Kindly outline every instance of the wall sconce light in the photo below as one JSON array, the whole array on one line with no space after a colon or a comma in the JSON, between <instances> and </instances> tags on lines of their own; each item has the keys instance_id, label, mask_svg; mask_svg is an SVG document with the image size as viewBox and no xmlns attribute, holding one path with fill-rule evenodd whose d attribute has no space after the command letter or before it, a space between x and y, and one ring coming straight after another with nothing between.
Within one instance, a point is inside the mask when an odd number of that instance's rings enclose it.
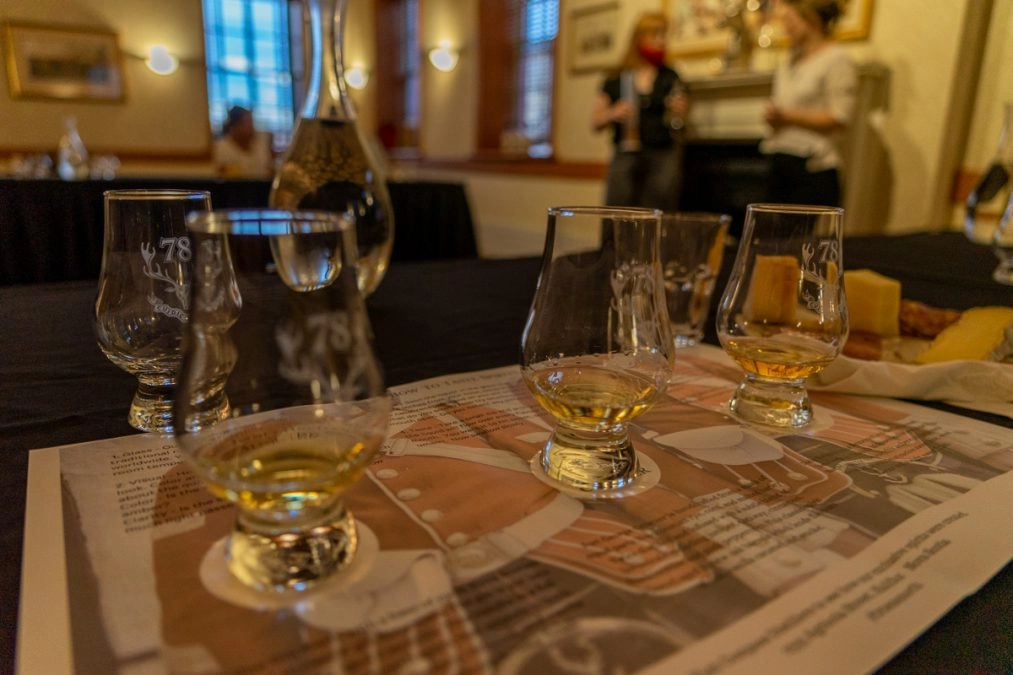
<instances>
[{"instance_id":1,"label":"wall sconce light","mask_svg":"<svg viewBox=\"0 0 1013 675\"><path fill-rule=\"evenodd\" d=\"M453 48L448 40L441 40L436 48L429 50L428 55L429 60L433 66L442 72L450 72L456 67L459 57L459 50Z\"/></svg>"},{"instance_id":2,"label":"wall sconce light","mask_svg":"<svg viewBox=\"0 0 1013 675\"><path fill-rule=\"evenodd\" d=\"M347 84L354 89L359 90L366 88L369 78L369 73L362 64L355 64L344 71L344 78Z\"/></svg>"},{"instance_id":3,"label":"wall sconce light","mask_svg":"<svg viewBox=\"0 0 1013 675\"><path fill-rule=\"evenodd\" d=\"M150 70L159 75L168 75L173 73L178 69L179 63L179 59L169 52L168 48L162 45L154 45L150 49L145 63Z\"/></svg>"}]
</instances>

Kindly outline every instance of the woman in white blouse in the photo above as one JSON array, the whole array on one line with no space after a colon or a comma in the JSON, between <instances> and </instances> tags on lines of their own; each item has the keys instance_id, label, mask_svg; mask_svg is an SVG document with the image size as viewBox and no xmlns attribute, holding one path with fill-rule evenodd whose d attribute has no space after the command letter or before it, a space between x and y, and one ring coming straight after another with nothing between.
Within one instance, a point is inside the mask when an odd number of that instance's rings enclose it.
<instances>
[{"instance_id":1,"label":"woman in white blouse","mask_svg":"<svg viewBox=\"0 0 1013 675\"><path fill-rule=\"evenodd\" d=\"M770 134L761 144L761 151L771 157L771 171L767 199L772 202L839 206L842 202L841 171L842 158L840 146L852 116L856 93L856 69L847 52L833 41L831 34L844 9L843 0L779 0L777 12L790 46L789 58L779 67L775 75L771 102L765 112L765 120L770 127Z\"/></svg>"},{"instance_id":2,"label":"woman in white blouse","mask_svg":"<svg viewBox=\"0 0 1013 675\"><path fill-rule=\"evenodd\" d=\"M274 172L274 161L271 134L259 132L255 129L252 111L239 106L233 106L229 111L223 127L222 137L216 140L213 149L213 158L217 175L224 178L261 179L273 178Z\"/></svg>"}]
</instances>

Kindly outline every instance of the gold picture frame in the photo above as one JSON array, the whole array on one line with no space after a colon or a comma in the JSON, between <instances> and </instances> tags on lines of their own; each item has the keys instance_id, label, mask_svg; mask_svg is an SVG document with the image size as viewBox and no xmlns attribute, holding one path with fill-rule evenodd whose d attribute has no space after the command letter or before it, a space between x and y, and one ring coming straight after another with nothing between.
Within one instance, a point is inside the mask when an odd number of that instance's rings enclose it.
<instances>
[{"instance_id":1,"label":"gold picture frame","mask_svg":"<svg viewBox=\"0 0 1013 675\"><path fill-rule=\"evenodd\" d=\"M704 57L719 54L728 46L731 30L723 25L726 15L726 0L680 0L670 4L668 11L672 23L668 51L669 55L675 57ZM864 40L870 35L874 5L874 0L848 0L844 14L839 21L834 33L834 39L841 41ZM761 8L747 13L746 22L753 30L765 23L772 25L773 31L769 35L773 45L782 46L787 43L772 19L772 11L775 0L766 0L759 3Z\"/></svg>"},{"instance_id":2,"label":"gold picture frame","mask_svg":"<svg viewBox=\"0 0 1013 675\"><path fill-rule=\"evenodd\" d=\"M569 68L571 73L577 74L594 72L604 70L616 65L620 57L619 37L617 31L619 19L619 5L616 1L606 4L575 9L569 13Z\"/></svg>"},{"instance_id":3,"label":"gold picture frame","mask_svg":"<svg viewBox=\"0 0 1013 675\"><path fill-rule=\"evenodd\" d=\"M874 4L874 0L850 0L844 14L838 23L834 35L837 40L855 40L866 39L871 31L872 20Z\"/></svg>"},{"instance_id":4,"label":"gold picture frame","mask_svg":"<svg viewBox=\"0 0 1013 675\"><path fill-rule=\"evenodd\" d=\"M125 98L122 55L116 33L99 29L12 22L3 23L4 48L9 90L13 99L27 98L113 102L122 102Z\"/></svg>"},{"instance_id":5,"label":"gold picture frame","mask_svg":"<svg viewBox=\"0 0 1013 675\"><path fill-rule=\"evenodd\" d=\"M727 46L730 30L722 25L726 16L725 0L679 0L671 3L669 14L671 22L668 55L676 57L702 57L719 53Z\"/></svg>"}]
</instances>

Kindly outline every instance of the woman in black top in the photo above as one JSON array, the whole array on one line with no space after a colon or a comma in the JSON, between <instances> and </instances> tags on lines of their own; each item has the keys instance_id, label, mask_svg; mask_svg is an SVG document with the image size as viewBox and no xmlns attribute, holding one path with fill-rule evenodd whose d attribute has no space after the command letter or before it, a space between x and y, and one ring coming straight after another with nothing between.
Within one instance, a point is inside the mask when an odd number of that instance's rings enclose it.
<instances>
[{"instance_id":1,"label":"woman in black top","mask_svg":"<svg viewBox=\"0 0 1013 675\"><path fill-rule=\"evenodd\" d=\"M664 63L668 19L662 12L649 12L642 15L635 26L625 55L619 67L605 80L592 112L592 126L596 132L611 126L616 149L608 173L605 201L607 205L651 207L673 212L677 208L681 178L681 144L679 137L688 106L679 75Z\"/></svg>"}]
</instances>

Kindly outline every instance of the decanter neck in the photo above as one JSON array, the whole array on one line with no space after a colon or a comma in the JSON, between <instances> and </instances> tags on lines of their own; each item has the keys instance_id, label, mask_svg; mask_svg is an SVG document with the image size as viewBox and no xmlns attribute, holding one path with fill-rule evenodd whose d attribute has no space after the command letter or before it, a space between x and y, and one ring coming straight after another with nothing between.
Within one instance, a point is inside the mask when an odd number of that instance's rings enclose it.
<instances>
[{"instance_id":1,"label":"decanter neck","mask_svg":"<svg viewBox=\"0 0 1013 675\"><path fill-rule=\"evenodd\" d=\"M1002 161L1013 166L1013 102L1005 102L1003 108L1003 120L996 148L996 161Z\"/></svg>"},{"instance_id":2,"label":"decanter neck","mask_svg":"<svg viewBox=\"0 0 1013 675\"><path fill-rule=\"evenodd\" d=\"M305 118L352 121L356 119L354 105L347 91L344 79L343 50L343 40L346 0L302 0L309 15L311 52L310 71L305 100L300 115Z\"/></svg>"}]
</instances>

